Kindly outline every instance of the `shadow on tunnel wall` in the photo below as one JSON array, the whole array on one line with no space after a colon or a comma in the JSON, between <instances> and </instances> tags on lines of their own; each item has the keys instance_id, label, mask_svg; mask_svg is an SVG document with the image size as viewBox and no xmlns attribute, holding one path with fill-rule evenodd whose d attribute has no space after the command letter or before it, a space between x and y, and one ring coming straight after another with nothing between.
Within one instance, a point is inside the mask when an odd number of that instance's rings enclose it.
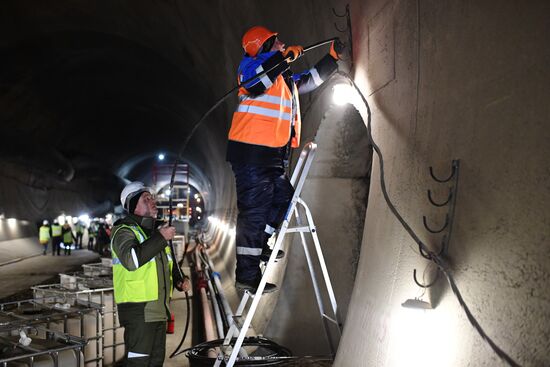
<instances>
[{"instance_id":1,"label":"shadow on tunnel wall","mask_svg":"<svg viewBox=\"0 0 550 367\"><path fill-rule=\"evenodd\" d=\"M355 279L363 233L369 186L372 152L368 142L366 128L360 115L351 105L341 106L331 105L331 82L316 97L306 117L303 144L313 140L318 144L317 153L301 195L311 210L336 297L341 323L345 320ZM275 310L264 334L290 348L296 355L330 355L330 349L323 326L304 252L299 236L294 236L287 250L287 267ZM326 294L322 279L320 267L316 265L321 293ZM331 315L329 298L325 296L324 301L326 313ZM329 326L333 340L338 341L336 327ZM307 243L312 244L311 236L306 233ZM310 253L315 252L310 245Z\"/></svg>"}]
</instances>

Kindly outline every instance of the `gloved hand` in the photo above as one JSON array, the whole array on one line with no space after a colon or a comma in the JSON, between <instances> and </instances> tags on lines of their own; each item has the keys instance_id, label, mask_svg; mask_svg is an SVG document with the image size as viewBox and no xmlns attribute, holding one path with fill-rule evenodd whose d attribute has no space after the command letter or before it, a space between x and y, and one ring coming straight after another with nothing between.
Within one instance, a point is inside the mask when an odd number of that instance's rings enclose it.
<instances>
[{"instance_id":1,"label":"gloved hand","mask_svg":"<svg viewBox=\"0 0 550 367\"><path fill-rule=\"evenodd\" d=\"M288 46L283 53L284 58L290 57L292 58L288 61L290 62L294 62L297 58L301 56L303 52L303 48L304 47L296 45L298 46Z\"/></svg>"},{"instance_id":2,"label":"gloved hand","mask_svg":"<svg viewBox=\"0 0 550 367\"><path fill-rule=\"evenodd\" d=\"M184 276L184 280L176 283L175 287L176 289L181 292L187 292L190 290L191 286L190 280L188 276Z\"/></svg>"},{"instance_id":3,"label":"gloved hand","mask_svg":"<svg viewBox=\"0 0 550 367\"><path fill-rule=\"evenodd\" d=\"M335 60L337 60L341 59L342 55L346 48L346 45L338 39L336 39L331 43L331 47L329 53Z\"/></svg>"}]
</instances>

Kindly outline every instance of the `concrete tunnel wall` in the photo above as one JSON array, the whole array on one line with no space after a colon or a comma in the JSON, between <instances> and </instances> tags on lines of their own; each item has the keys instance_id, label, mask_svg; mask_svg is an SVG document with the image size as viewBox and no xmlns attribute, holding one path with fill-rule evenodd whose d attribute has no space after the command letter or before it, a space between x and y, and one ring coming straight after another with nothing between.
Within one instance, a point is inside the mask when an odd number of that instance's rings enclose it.
<instances>
[{"instance_id":1,"label":"concrete tunnel wall","mask_svg":"<svg viewBox=\"0 0 550 367\"><path fill-rule=\"evenodd\" d=\"M451 159L460 159L458 194L448 261L465 301L487 334L521 366L546 366L550 364L550 251L550 235L549 106L549 3L545 1L390 1L352 2L355 78L371 104L373 133L384 154L387 186L391 198L410 225L433 250L438 248L442 235L430 235L421 224L424 214L433 228L442 225L447 209L430 206L425 191L431 189L436 200L446 198L448 185L435 183L429 176L428 167L433 166L436 175L443 177L450 173ZM400 304L423 293L412 280L413 269L418 268L421 282L424 269L428 267L424 282L432 281L434 275L428 261L417 255L417 247L390 212L381 194L378 162L375 156L359 268L344 333L334 366L505 366L470 325L443 277L421 297L431 301L436 309L426 311L405 309Z\"/></svg>"}]
</instances>

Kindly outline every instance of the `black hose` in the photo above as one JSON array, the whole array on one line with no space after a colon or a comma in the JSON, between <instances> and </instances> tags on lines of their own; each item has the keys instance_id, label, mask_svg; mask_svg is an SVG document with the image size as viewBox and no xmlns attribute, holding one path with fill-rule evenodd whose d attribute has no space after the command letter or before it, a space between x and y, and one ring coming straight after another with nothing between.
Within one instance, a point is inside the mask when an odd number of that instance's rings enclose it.
<instances>
[{"instance_id":1,"label":"black hose","mask_svg":"<svg viewBox=\"0 0 550 367\"><path fill-rule=\"evenodd\" d=\"M235 366L271 366L283 363L300 357L293 357L292 353L289 349L278 344L273 341L263 337L246 337L243 342L242 347L256 347L255 353L258 359L253 358L241 360L237 360ZM187 352L186 354L192 366L212 366L217 358L208 357L209 350L222 347L225 339L217 339L211 341L203 342L181 352ZM234 345L236 338L232 338L230 344Z\"/></svg>"},{"instance_id":2,"label":"black hose","mask_svg":"<svg viewBox=\"0 0 550 367\"><path fill-rule=\"evenodd\" d=\"M371 124L371 112L370 107L366 99L352 78L348 74L341 72L337 73L349 80L361 98L367 110L367 130L368 138L379 158L381 191L385 200L392 213L398 220L406 231L420 247L445 275L452 290L460 305L464 311L470 323L482 338L493 350L499 357L513 367L520 367L520 365L516 362L505 352L487 335L473 315L462 297L461 293L457 286L451 271L447 263L439 254L432 251L424 244L400 214L392 202L386 189L384 169L384 162L381 150L372 137Z\"/></svg>"},{"instance_id":3,"label":"black hose","mask_svg":"<svg viewBox=\"0 0 550 367\"><path fill-rule=\"evenodd\" d=\"M186 309L186 320L184 332L180 341L180 342L176 348L168 358L172 358L180 354L178 351L181 347L183 344L185 340L187 335L190 322L190 306L189 295L187 291L185 291ZM189 244L189 241L186 241L186 245L185 245L183 254L183 258L186 256ZM182 260L183 263L183 259Z\"/></svg>"}]
</instances>

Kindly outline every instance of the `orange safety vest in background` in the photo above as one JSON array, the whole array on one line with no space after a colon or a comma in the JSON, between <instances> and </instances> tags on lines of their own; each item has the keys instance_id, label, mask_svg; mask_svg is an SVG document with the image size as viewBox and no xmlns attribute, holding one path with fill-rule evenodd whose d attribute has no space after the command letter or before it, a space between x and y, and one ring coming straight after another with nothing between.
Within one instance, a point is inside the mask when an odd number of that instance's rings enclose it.
<instances>
[{"instance_id":1,"label":"orange safety vest in background","mask_svg":"<svg viewBox=\"0 0 550 367\"><path fill-rule=\"evenodd\" d=\"M262 94L256 97L251 96L243 87L239 92L239 104L233 116L231 127L229 134L229 139L234 141L276 148L282 147L287 144L291 136L292 120L294 114L294 135L291 142L292 148L296 148L300 145L301 121L298 97L295 103L296 111L292 112L292 100L293 96L283 77L279 75L271 87ZM298 95L297 89L294 85L294 96Z\"/></svg>"}]
</instances>

